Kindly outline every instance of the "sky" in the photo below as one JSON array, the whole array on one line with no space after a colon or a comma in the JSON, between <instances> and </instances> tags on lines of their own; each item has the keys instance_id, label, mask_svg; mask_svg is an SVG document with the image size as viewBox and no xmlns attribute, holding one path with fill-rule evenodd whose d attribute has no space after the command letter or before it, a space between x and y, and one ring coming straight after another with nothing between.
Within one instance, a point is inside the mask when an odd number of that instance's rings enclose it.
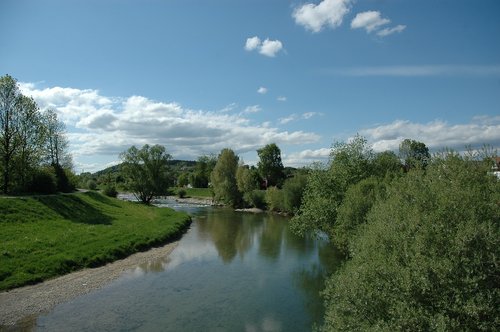
<instances>
[{"instance_id":1,"label":"sky","mask_svg":"<svg viewBox=\"0 0 500 332\"><path fill-rule=\"evenodd\" d=\"M271 142L280 146L284 165L298 167L327 160L333 143L350 139L357 134L364 136L376 151L397 150L401 140L408 138L423 142L434 152L448 147L462 152L468 146L476 148L486 144L500 149L500 0L313 0L298 1L264 0L81 0L0 0L0 75L9 74L18 80L22 93L33 97L41 109L53 108L65 123L76 172L95 171L120 162L119 154L133 145L163 144L174 159L195 160L201 155L216 154L223 148L232 148L248 165L258 162L256 150Z\"/></svg>"}]
</instances>

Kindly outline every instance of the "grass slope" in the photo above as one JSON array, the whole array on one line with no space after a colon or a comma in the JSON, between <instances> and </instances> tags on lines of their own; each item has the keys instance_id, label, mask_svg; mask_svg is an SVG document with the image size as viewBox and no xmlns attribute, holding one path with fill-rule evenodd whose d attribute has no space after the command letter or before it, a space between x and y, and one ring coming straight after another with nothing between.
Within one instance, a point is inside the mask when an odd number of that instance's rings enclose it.
<instances>
[{"instance_id":1,"label":"grass slope","mask_svg":"<svg viewBox=\"0 0 500 332\"><path fill-rule=\"evenodd\" d=\"M85 267L95 267L179 237L191 221L187 214L164 208L160 208L112 199L94 192L77 194L42 196L26 198L0 198L0 290L4 290L35 283Z\"/></svg>"}]
</instances>

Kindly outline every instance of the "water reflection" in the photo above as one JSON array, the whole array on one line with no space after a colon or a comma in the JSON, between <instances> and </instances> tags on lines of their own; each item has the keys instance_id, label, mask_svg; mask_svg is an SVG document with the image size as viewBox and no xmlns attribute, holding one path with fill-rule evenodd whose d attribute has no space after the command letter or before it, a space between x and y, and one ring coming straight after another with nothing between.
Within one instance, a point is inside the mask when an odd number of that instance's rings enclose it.
<instances>
[{"instance_id":1,"label":"water reflection","mask_svg":"<svg viewBox=\"0 0 500 332\"><path fill-rule=\"evenodd\" d=\"M100 290L59 306L49 315L39 317L37 324L39 330L126 330L131 329L145 331L298 331L310 330L313 324L320 323L323 315L322 303L319 293L324 288L324 276L331 271L329 264L335 264L335 256L326 242L312 237L299 238L289 231L287 218L276 215L237 213L229 209L186 206L174 206L191 214L194 221L190 229L170 255L138 266L135 270Z\"/></svg>"}]
</instances>

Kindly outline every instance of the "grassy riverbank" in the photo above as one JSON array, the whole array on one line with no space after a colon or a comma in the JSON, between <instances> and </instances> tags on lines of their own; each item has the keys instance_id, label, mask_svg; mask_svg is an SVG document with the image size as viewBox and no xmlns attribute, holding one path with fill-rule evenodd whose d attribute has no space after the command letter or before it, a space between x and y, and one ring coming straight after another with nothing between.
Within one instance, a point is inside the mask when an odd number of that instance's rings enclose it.
<instances>
[{"instance_id":1,"label":"grassy riverbank","mask_svg":"<svg viewBox=\"0 0 500 332\"><path fill-rule=\"evenodd\" d=\"M190 221L189 215L168 209L142 205L110 198L94 192L77 194L42 196L26 198L0 198L0 291L34 283L86 267L95 267L179 237Z\"/></svg>"}]
</instances>

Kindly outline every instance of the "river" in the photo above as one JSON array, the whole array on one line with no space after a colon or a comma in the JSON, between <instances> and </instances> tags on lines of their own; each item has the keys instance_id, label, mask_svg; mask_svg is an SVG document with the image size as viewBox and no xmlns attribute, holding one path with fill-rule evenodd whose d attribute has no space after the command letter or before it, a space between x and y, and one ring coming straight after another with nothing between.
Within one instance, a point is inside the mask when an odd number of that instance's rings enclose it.
<instances>
[{"instance_id":1,"label":"river","mask_svg":"<svg viewBox=\"0 0 500 332\"><path fill-rule=\"evenodd\" d=\"M36 331L250 331L307 331L321 323L324 312L319 294L324 284L325 275L339 265L335 253L326 240L310 236L300 238L291 233L288 227L288 218L278 215L235 212L230 209L178 204L171 201L159 201L159 205L186 211L193 216L193 223L170 256L138 266L101 289L57 306L50 313L37 317Z\"/></svg>"}]
</instances>

